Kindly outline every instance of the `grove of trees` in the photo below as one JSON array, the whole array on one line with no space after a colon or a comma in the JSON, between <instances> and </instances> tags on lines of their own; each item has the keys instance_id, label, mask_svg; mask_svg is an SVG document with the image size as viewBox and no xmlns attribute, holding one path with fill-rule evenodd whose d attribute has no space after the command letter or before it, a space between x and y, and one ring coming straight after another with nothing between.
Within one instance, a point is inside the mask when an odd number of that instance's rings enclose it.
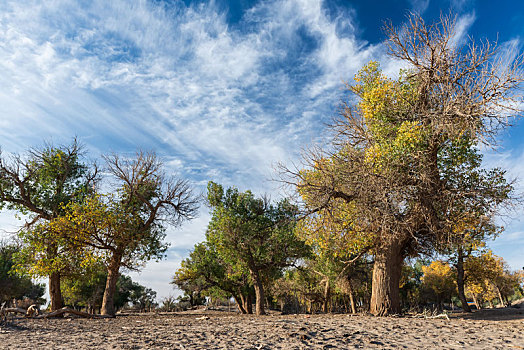
<instances>
[{"instance_id":1,"label":"grove of trees","mask_svg":"<svg viewBox=\"0 0 524 350\"><path fill-rule=\"evenodd\" d=\"M10 244L5 241L0 241L0 281L2 282L0 285L0 302L9 302L14 299L17 300L27 300L30 304L35 303L43 303L44 287L43 285L34 283L29 276L14 272L13 268L15 264L14 256L18 250L18 246L14 244Z\"/></svg>"},{"instance_id":2,"label":"grove of trees","mask_svg":"<svg viewBox=\"0 0 524 350\"><path fill-rule=\"evenodd\" d=\"M272 287L261 288L254 264L249 265L247 253L263 244L262 237L251 241L251 229L258 227L255 221L242 228L242 220L228 209L230 201L209 202L214 210L205 243L197 246L175 278L175 284L202 292L211 285L233 295L228 286L221 286L199 270L202 254L217 255L208 261L220 262L216 271L253 286L258 297L263 297L259 290L273 290L273 300L297 299L297 294L310 305L321 302L323 311L328 311L332 292L348 296L353 312L356 304L363 305L374 315L398 314L409 304L432 300L438 308L457 294L463 309L469 311L467 297L477 300L476 292L487 296L488 290L501 291L505 288L496 286L496 279L508 281L513 294L521 293L519 278L503 268L500 260L490 265L491 275L470 267L478 260L490 255L483 247L486 241L497 236L502 230L494 219L501 209L510 208L517 198L513 183L500 168L487 169L482 161L481 147L495 147L498 132L510 125L511 118L520 116L523 56L502 55L491 42L463 42L457 36L455 18L443 15L438 23L427 25L419 15L411 15L403 28L386 27L390 56L404 65L397 78L386 77L377 62L370 62L357 73L353 83L347 83L348 98L331 128L334 134L333 142L325 148L316 147L305 155L303 167L281 169L282 180L296 189L305 214L293 227L296 236L311 249L295 269L280 267L272 279L265 277L266 282L275 281ZM407 264L422 255L449 257L448 261ZM286 243L281 242L279 252L288 250ZM501 294L500 303L506 303ZM288 252L290 258L298 257Z\"/></svg>"},{"instance_id":3,"label":"grove of trees","mask_svg":"<svg viewBox=\"0 0 524 350\"><path fill-rule=\"evenodd\" d=\"M280 167L281 181L296 193L296 202L286 197L277 201L232 187L226 188L210 180L204 200L212 215L203 242L197 243L170 282L185 293L184 299L191 307L212 300L235 300L240 313L253 313L264 315L268 306L286 312L368 311L377 317L430 307L440 310L457 305L470 312L469 302L478 307L509 304L512 299L523 297L524 274L510 270L505 262L486 247L486 243L503 232L496 216L514 205L519 198L512 179L508 179L504 168L486 168L480 148L496 147L497 135L522 113L523 56L503 55L492 42L460 39L453 16L442 16L439 22L429 25L418 15L410 15L404 27L385 26L390 57L404 66L395 78L385 75L378 62L368 62L346 86L347 97L330 129L334 135L329 145L310 147L299 167ZM129 300L143 310L154 307L155 292L137 284L121 274L122 269L138 270L149 260L162 258L166 251L165 230L194 217L199 205L188 181L166 175L161 160L153 153L137 152L133 158L114 154L105 156L102 167L88 160L76 139L70 145L31 149L24 155L0 156L0 209L11 209L26 217L26 224L17 234L18 245L0 246L1 298L41 297L40 288L27 277L48 277L51 311L61 308L64 302L109 316ZM176 307L173 297L164 299L164 309L170 311ZM4 282L17 287L4 288Z\"/></svg>"},{"instance_id":4,"label":"grove of trees","mask_svg":"<svg viewBox=\"0 0 524 350\"><path fill-rule=\"evenodd\" d=\"M81 146L75 140L69 145L57 147L52 145L30 150L26 156L0 157L0 205L16 210L28 218L24 228L17 234L22 246L16 254L16 271L21 271L35 277L49 277L49 293L51 300L51 311L63 307L62 283L74 284L80 279L80 284L93 280L89 288L94 288L100 276L100 266L106 270L101 309L102 315L115 315L114 299L121 267L137 271L146 261L162 258L167 248L164 238L167 225L176 226L193 217L197 209L197 201L187 181L165 175L161 161L152 153L137 152L134 158L123 158L115 154L104 157L106 177L99 176L96 164L83 163ZM101 192L104 187L108 192Z\"/></svg>"}]
</instances>

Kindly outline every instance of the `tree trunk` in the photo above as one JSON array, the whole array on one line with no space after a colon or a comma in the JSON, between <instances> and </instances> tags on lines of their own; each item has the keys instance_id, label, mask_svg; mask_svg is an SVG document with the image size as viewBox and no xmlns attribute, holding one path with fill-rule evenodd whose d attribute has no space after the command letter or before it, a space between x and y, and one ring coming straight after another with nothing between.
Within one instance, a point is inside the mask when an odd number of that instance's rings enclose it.
<instances>
[{"instance_id":1,"label":"tree trunk","mask_svg":"<svg viewBox=\"0 0 524 350\"><path fill-rule=\"evenodd\" d=\"M329 312L329 308L330 290L330 285L329 280L330 279L326 278L325 283L324 296L323 301L322 310L324 313L328 313Z\"/></svg>"},{"instance_id":2,"label":"tree trunk","mask_svg":"<svg viewBox=\"0 0 524 350\"><path fill-rule=\"evenodd\" d=\"M121 262L121 256L118 254L114 254L112 258L110 263L108 267L108 272L105 289L104 291L101 312L102 315L108 315L113 316L115 315L114 302L114 294L116 290L116 285L118 280L119 274L119 270Z\"/></svg>"},{"instance_id":3,"label":"tree trunk","mask_svg":"<svg viewBox=\"0 0 524 350\"><path fill-rule=\"evenodd\" d=\"M497 293L501 306L501 307L505 307L506 306L503 299L499 288L497 287L499 286L494 285L495 290L496 288Z\"/></svg>"},{"instance_id":4,"label":"tree trunk","mask_svg":"<svg viewBox=\"0 0 524 350\"><path fill-rule=\"evenodd\" d=\"M63 306L63 301L61 293L60 282L61 277L59 272L53 272L49 277L49 291L51 303L51 311L55 311L61 309Z\"/></svg>"},{"instance_id":5,"label":"tree trunk","mask_svg":"<svg viewBox=\"0 0 524 350\"><path fill-rule=\"evenodd\" d=\"M254 285L256 301L256 305L255 309L256 315L265 315L264 302L265 299L264 294L263 286L259 272L255 270L252 270L251 273Z\"/></svg>"},{"instance_id":6,"label":"tree trunk","mask_svg":"<svg viewBox=\"0 0 524 350\"><path fill-rule=\"evenodd\" d=\"M373 273L371 302L370 309L371 314L378 316L384 316L392 314L398 314L401 312L399 287L403 258L402 244L399 239L395 239L384 244L376 251Z\"/></svg>"},{"instance_id":7,"label":"tree trunk","mask_svg":"<svg viewBox=\"0 0 524 350\"><path fill-rule=\"evenodd\" d=\"M245 299L243 295L241 293L238 298L237 294L232 296L237 304L239 311L243 314L247 314L247 311L244 306L245 306Z\"/></svg>"},{"instance_id":8,"label":"tree trunk","mask_svg":"<svg viewBox=\"0 0 524 350\"><path fill-rule=\"evenodd\" d=\"M252 303L252 298L251 291L249 291L246 296L245 301L244 307L248 314L253 314Z\"/></svg>"},{"instance_id":9,"label":"tree trunk","mask_svg":"<svg viewBox=\"0 0 524 350\"><path fill-rule=\"evenodd\" d=\"M61 280L61 276L60 272L52 272L49 276L49 288L50 302L51 311L55 311L61 309L63 306L63 300L61 292L61 286L60 284ZM51 260L57 257L58 253L58 249L56 243L50 242L47 247L47 258Z\"/></svg>"},{"instance_id":10,"label":"tree trunk","mask_svg":"<svg viewBox=\"0 0 524 350\"><path fill-rule=\"evenodd\" d=\"M352 286L350 281L348 281L348 292L350 300L351 306L351 310L352 314L356 314L356 310Z\"/></svg>"},{"instance_id":11,"label":"tree trunk","mask_svg":"<svg viewBox=\"0 0 524 350\"><path fill-rule=\"evenodd\" d=\"M461 247L458 249L457 262L456 268L457 270L457 286L459 299L460 299L463 311L468 312L473 312L469 306L465 295L464 284L464 253Z\"/></svg>"}]
</instances>

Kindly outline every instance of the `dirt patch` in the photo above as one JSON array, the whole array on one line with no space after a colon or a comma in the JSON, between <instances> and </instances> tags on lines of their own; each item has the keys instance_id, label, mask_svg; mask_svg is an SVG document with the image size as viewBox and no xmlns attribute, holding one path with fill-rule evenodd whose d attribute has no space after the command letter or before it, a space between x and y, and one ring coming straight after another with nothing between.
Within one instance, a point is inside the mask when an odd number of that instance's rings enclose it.
<instances>
[{"instance_id":1,"label":"dirt patch","mask_svg":"<svg viewBox=\"0 0 524 350\"><path fill-rule=\"evenodd\" d=\"M517 309L507 310L478 311L470 315L451 315L450 320L401 317L378 318L369 316L333 315L274 315L260 317L224 312L206 311L171 314L139 314L120 316L113 319L90 319L74 318L39 320L15 319L9 326L0 328L0 349L214 349L333 349L370 348L387 349L391 348L434 349L474 348L499 349L524 349L524 314Z\"/></svg>"}]
</instances>

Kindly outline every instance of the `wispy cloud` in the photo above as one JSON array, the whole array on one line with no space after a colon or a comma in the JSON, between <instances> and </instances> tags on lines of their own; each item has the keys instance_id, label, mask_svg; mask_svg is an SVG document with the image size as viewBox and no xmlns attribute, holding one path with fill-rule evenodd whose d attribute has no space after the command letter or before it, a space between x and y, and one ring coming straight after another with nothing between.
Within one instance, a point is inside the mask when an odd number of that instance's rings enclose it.
<instances>
[{"instance_id":1,"label":"wispy cloud","mask_svg":"<svg viewBox=\"0 0 524 350\"><path fill-rule=\"evenodd\" d=\"M243 189L251 188L257 193L274 192L279 185L266 181L274 176L272 166L276 161L296 161L303 146L324 140L324 124L330 121L343 94L341 81L350 80L359 68L372 59L381 61L389 75L397 74L399 64L386 58L383 45L370 45L358 36L359 30L355 26L357 13L347 6L329 14L321 0L271 0L257 2L234 26L214 2L203 2L188 6L181 2L106 0L81 1L67 0L42 1L32 0L7 0L0 3L0 136L2 149L19 153L31 146L41 144L44 139L65 143L75 134L95 156L111 151L133 154L136 148L154 149L164 158L167 168L196 183L201 191L208 179ZM150 264L140 278L148 279L147 283L172 275L182 251L203 238L209 216L204 208L200 218L167 234L173 248L171 259L158 265ZM457 40L461 40L475 19L475 14L460 17ZM171 288L164 279L158 286L161 296L171 293ZM422 12L427 5L424 0L413 2Z\"/></svg>"},{"instance_id":2,"label":"wispy cloud","mask_svg":"<svg viewBox=\"0 0 524 350\"><path fill-rule=\"evenodd\" d=\"M429 5L430 1L428 0L411 0L409 1L412 7L412 11L413 11L422 15L427 9Z\"/></svg>"},{"instance_id":3,"label":"wispy cloud","mask_svg":"<svg viewBox=\"0 0 524 350\"><path fill-rule=\"evenodd\" d=\"M465 43L468 39L468 29L472 26L476 19L475 11L470 13L462 15L457 17L455 29L453 35L451 39L451 44L459 46Z\"/></svg>"},{"instance_id":4,"label":"wispy cloud","mask_svg":"<svg viewBox=\"0 0 524 350\"><path fill-rule=\"evenodd\" d=\"M213 2L189 6L179 3L171 5L149 1L128 2L123 0L82 2L63 0L44 2L28 1L6 1L0 4L0 67L3 73L0 79L0 136L4 150L19 152L46 139L62 143L76 134L95 155L111 151L132 153L136 147L156 149L166 160L166 165L172 170L200 185L211 179L244 189L251 188L259 193L274 190L278 185L266 182L272 175L272 163L297 159L302 146L320 138L324 123L331 118L342 94L341 82L352 77L356 70L372 57L376 49L355 37L351 9L333 17L326 12L321 1L283 0L260 2L248 11L236 26L230 26L226 17ZM169 232L168 239L176 249L189 247L203 236L208 217L204 215L178 231Z\"/></svg>"}]
</instances>

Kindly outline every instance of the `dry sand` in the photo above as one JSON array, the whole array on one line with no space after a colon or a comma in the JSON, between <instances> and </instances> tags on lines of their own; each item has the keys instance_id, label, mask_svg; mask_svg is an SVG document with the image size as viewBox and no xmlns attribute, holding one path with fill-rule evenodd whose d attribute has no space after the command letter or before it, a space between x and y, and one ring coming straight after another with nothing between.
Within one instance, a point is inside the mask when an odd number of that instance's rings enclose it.
<instances>
[{"instance_id":1,"label":"dry sand","mask_svg":"<svg viewBox=\"0 0 524 350\"><path fill-rule=\"evenodd\" d=\"M401 317L380 318L362 315L355 316L338 314L330 315L273 315L260 317L217 311L205 311L178 313L121 315L113 319L91 319L71 318L42 320L14 319L9 326L0 327L0 349L214 349L351 349L355 348L402 349L524 349L524 309L507 308L481 311L468 315L459 314L451 316L450 320Z\"/></svg>"}]
</instances>

